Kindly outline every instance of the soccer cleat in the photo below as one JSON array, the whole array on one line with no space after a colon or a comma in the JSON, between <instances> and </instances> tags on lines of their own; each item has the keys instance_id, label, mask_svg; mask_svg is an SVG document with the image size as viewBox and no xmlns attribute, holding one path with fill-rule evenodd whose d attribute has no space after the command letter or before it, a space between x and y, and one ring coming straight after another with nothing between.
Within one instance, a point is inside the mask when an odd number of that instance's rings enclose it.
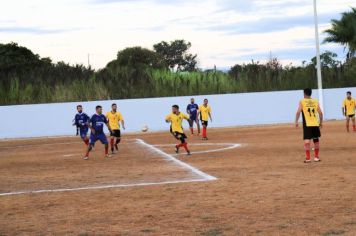
<instances>
[{"instance_id":1,"label":"soccer cleat","mask_svg":"<svg viewBox=\"0 0 356 236\"><path fill-rule=\"evenodd\" d=\"M202 140L206 140L205 141L209 139L207 137L203 137Z\"/></svg>"},{"instance_id":2,"label":"soccer cleat","mask_svg":"<svg viewBox=\"0 0 356 236\"><path fill-rule=\"evenodd\" d=\"M180 153L179 152L179 148L176 144L175 149L176 154Z\"/></svg>"},{"instance_id":3,"label":"soccer cleat","mask_svg":"<svg viewBox=\"0 0 356 236\"><path fill-rule=\"evenodd\" d=\"M191 152L189 151L187 151L187 155L190 156L191 154Z\"/></svg>"},{"instance_id":4,"label":"soccer cleat","mask_svg":"<svg viewBox=\"0 0 356 236\"><path fill-rule=\"evenodd\" d=\"M106 154L105 157L106 158L111 158L111 155L110 154Z\"/></svg>"},{"instance_id":5,"label":"soccer cleat","mask_svg":"<svg viewBox=\"0 0 356 236\"><path fill-rule=\"evenodd\" d=\"M87 156L86 156L82 159L87 160L90 158Z\"/></svg>"},{"instance_id":6,"label":"soccer cleat","mask_svg":"<svg viewBox=\"0 0 356 236\"><path fill-rule=\"evenodd\" d=\"M118 152L116 150L112 150L111 153L112 154L116 154Z\"/></svg>"},{"instance_id":7,"label":"soccer cleat","mask_svg":"<svg viewBox=\"0 0 356 236\"><path fill-rule=\"evenodd\" d=\"M311 163L311 160L305 160L304 163Z\"/></svg>"},{"instance_id":8,"label":"soccer cleat","mask_svg":"<svg viewBox=\"0 0 356 236\"><path fill-rule=\"evenodd\" d=\"M315 157L314 160L314 162L320 162L321 161L319 157Z\"/></svg>"}]
</instances>

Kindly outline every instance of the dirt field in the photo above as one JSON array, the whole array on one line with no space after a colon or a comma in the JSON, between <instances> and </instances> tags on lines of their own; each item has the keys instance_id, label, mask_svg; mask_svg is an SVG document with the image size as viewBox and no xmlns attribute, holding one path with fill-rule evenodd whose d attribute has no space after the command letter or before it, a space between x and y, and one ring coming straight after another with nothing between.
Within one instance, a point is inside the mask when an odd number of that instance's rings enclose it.
<instances>
[{"instance_id":1,"label":"dirt field","mask_svg":"<svg viewBox=\"0 0 356 236\"><path fill-rule=\"evenodd\" d=\"M19 193L15 195L0 196L0 235L208 235L356 235L356 133L345 133L344 122L327 122L322 130L321 149L320 153L321 163L303 164L304 156L301 130L290 125L217 129L208 130L210 139L207 146L196 136L188 138L194 154L189 157L179 154L178 159L217 179L213 181L204 181L204 177L151 148L138 144L135 139L143 139L147 144L156 145L171 144L175 142L169 133L150 133L142 135L125 135L120 151L110 159L104 159L102 144L97 143L89 161L82 160L85 146L76 138L40 139L9 141L0 141L0 193ZM173 146L153 146L169 154L173 154ZM57 192L26 193L30 191L71 189L71 191ZM243 144L233 149L232 144ZM227 150L210 152L222 148Z\"/></svg>"}]
</instances>

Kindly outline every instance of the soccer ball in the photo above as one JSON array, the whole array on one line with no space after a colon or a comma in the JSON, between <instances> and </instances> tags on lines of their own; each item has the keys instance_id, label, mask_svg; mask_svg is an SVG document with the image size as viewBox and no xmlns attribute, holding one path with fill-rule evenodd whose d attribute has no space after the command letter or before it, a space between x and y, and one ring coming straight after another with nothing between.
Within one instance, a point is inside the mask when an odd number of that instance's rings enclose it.
<instances>
[{"instance_id":1,"label":"soccer ball","mask_svg":"<svg viewBox=\"0 0 356 236\"><path fill-rule=\"evenodd\" d=\"M149 128L148 127L147 125L144 125L141 130L143 132L147 132Z\"/></svg>"}]
</instances>

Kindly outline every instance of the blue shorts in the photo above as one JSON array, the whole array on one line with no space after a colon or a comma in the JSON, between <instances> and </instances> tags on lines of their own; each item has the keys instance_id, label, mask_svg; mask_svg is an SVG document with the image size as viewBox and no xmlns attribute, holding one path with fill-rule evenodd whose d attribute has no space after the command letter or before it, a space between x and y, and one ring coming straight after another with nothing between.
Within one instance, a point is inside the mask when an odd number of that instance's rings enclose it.
<instances>
[{"instance_id":1,"label":"blue shorts","mask_svg":"<svg viewBox=\"0 0 356 236\"><path fill-rule=\"evenodd\" d=\"M197 120L197 115L191 115L190 118L190 120L195 121Z\"/></svg>"},{"instance_id":2,"label":"blue shorts","mask_svg":"<svg viewBox=\"0 0 356 236\"><path fill-rule=\"evenodd\" d=\"M83 139L87 137L87 135L89 128L83 128L82 130L82 128L78 131L80 131L80 137Z\"/></svg>"},{"instance_id":3,"label":"blue shorts","mask_svg":"<svg viewBox=\"0 0 356 236\"><path fill-rule=\"evenodd\" d=\"M108 142L105 134L104 133L96 134L92 134L91 132L90 137L89 143L92 145L94 145L96 141L97 142L99 140L100 140L102 144L108 144Z\"/></svg>"}]
</instances>

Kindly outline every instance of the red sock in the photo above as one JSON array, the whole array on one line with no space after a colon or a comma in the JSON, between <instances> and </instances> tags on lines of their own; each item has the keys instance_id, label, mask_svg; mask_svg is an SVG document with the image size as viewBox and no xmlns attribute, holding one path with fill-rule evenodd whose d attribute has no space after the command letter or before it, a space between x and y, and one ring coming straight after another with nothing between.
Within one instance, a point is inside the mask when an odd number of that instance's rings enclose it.
<instances>
[{"instance_id":1,"label":"red sock","mask_svg":"<svg viewBox=\"0 0 356 236\"><path fill-rule=\"evenodd\" d=\"M356 131L356 125L353 125L353 131Z\"/></svg>"},{"instance_id":2,"label":"red sock","mask_svg":"<svg viewBox=\"0 0 356 236\"><path fill-rule=\"evenodd\" d=\"M305 143L304 146L306 154L306 160L310 160L310 143Z\"/></svg>"},{"instance_id":3,"label":"red sock","mask_svg":"<svg viewBox=\"0 0 356 236\"><path fill-rule=\"evenodd\" d=\"M190 128L191 134L194 134L193 128L192 127Z\"/></svg>"},{"instance_id":4,"label":"red sock","mask_svg":"<svg viewBox=\"0 0 356 236\"><path fill-rule=\"evenodd\" d=\"M319 151L320 147L319 142L314 142L314 155L317 159L319 156Z\"/></svg>"},{"instance_id":5,"label":"red sock","mask_svg":"<svg viewBox=\"0 0 356 236\"><path fill-rule=\"evenodd\" d=\"M179 144L178 144L175 146L179 148L184 146L183 145L182 143L181 143Z\"/></svg>"},{"instance_id":6,"label":"red sock","mask_svg":"<svg viewBox=\"0 0 356 236\"><path fill-rule=\"evenodd\" d=\"M84 142L88 147L89 143L89 139L87 137L83 140Z\"/></svg>"},{"instance_id":7,"label":"red sock","mask_svg":"<svg viewBox=\"0 0 356 236\"><path fill-rule=\"evenodd\" d=\"M203 127L203 134L202 132L203 138L206 138L207 135L206 132L207 134L206 127Z\"/></svg>"},{"instance_id":8,"label":"red sock","mask_svg":"<svg viewBox=\"0 0 356 236\"><path fill-rule=\"evenodd\" d=\"M110 141L110 146L113 150L114 144L114 138L111 138Z\"/></svg>"},{"instance_id":9,"label":"red sock","mask_svg":"<svg viewBox=\"0 0 356 236\"><path fill-rule=\"evenodd\" d=\"M109 148L107 144L105 147L105 155L108 155L108 150Z\"/></svg>"},{"instance_id":10,"label":"red sock","mask_svg":"<svg viewBox=\"0 0 356 236\"><path fill-rule=\"evenodd\" d=\"M182 145L187 152L189 152L188 145L188 143L183 143Z\"/></svg>"}]
</instances>

